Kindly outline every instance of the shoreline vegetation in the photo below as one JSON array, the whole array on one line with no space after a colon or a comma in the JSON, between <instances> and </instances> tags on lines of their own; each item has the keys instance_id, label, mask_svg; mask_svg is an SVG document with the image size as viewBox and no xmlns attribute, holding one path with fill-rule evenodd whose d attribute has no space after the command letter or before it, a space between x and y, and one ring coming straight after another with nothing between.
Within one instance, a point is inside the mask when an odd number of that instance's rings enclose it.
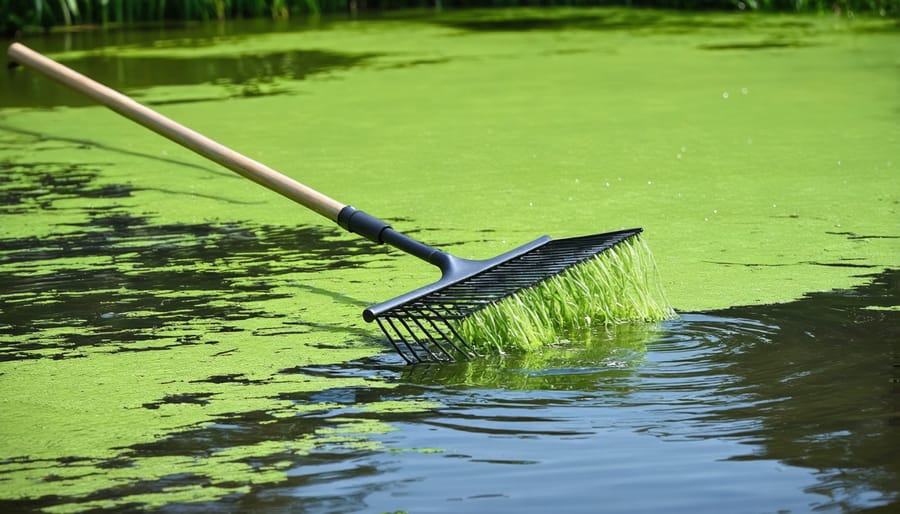
<instances>
[{"instance_id":1,"label":"shoreline vegetation","mask_svg":"<svg viewBox=\"0 0 900 514\"><path fill-rule=\"evenodd\" d=\"M0 0L0 31L8 37L23 33L36 33L54 30L86 30L127 27L149 22L182 22L264 18L285 19L331 13L379 12L402 9L421 9L436 10L469 8L564 7L618 6L688 10L697 10L832 13L837 16L853 17L856 13L874 16L895 18L900 14L900 0L181 0Z\"/></svg>"}]
</instances>

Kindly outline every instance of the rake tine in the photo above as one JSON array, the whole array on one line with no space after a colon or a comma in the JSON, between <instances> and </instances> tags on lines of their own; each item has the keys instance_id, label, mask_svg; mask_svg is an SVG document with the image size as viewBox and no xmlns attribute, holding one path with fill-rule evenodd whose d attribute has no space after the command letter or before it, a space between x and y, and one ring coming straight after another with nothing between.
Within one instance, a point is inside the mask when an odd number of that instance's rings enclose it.
<instances>
[{"instance_id":1,"label":"rake tine","mask_svg":"<svg viewBox=\"0 0 900 514\"><path fill-rule=\"evenodd\" d=\"M405 360L407 364L413 364L420 361L417 359L413 360L408 357L404 351L402 351L398 343L391 335L381 318L376 321L390 343L401 357ZM391 327L397 335L399 339L399 342L403 342L408 347L409 345L396 330L396 328L391 325Z\"/></svg>"},{"instance_id":2,"label":"rake tine","mask_svg":"<svg viewBox=\"0 0 900 514\"><path fill-rule=\"evenodd\" d=\"M436 331L441 334L441 337L451 345L456 351L464 356L467 360L471 360L474 356L478 356L477 352L474 351L458 333L448 321L432 307L427 308L434 314L435 318L444 324L451 333L452 337L448 337L437 325L433 319L428 318L429 322ZM462 344L462 348L455 343L454 338Z\"/></svg>"},{"instance_id":3,"label":"rake tine","mask_svg":"<svg viewBox=\"0 0 900 514\"><path fill-rule=\"evenodd\" d=\"M412 320L432 343L446 356L446 360L452 362L456 359L441 345L440 341L434 338L427 328L420 322L418 317L413 317ZM436 356L432 354L439 361L445 361L445 359ZM422 317L425 319L433 326L433 322L426 317Z\"/></svg>"},{"instance_id":4,"label":"rake tine","mask_svg":"<svg viewBox=\"0 0 900 514\"><path fill-rule=\"evenodd\" d=\"M398 321L406 330L411 336L415 343L429 355L430 355L431 359L423 359L428 360L435 362L439 362L443 359L441 359L431 351L431 349L416 335L415 331L410 328L406 320L402 318L399 318ZM424 360L418 357L418 352L415 353L420 362Z\"/></svg>"},{"instance_id":5,"label":"rake tine","mask_svg":"<svg viewBox=\"0 0 900 514\"><path fill-rule=\"evenodd\" d=\"M396 326L394 322L394 318L386 318L389 325L393 328L400 340L401 340L408 350L408 353L412 355L414 360L412 363L419 363L424 361L419 357L418 353L412 345L403 335L400 329ZM411 360L405 355L402 356L409 362Z\"/></svg>"}]
</instances>

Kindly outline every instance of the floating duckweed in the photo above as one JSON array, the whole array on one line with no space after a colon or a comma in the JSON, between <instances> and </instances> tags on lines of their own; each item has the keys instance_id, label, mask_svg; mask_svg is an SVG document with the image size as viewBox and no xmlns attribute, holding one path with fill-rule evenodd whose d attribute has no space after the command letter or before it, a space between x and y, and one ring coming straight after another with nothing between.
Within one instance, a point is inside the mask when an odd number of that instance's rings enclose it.
<instances>
[{"instance_id":1,"label":"floating duckweed","mask_svg":"<svg viewBox=\"0 0 900 514\"><path fill-rule=\"evenodd\" d=\"M644 240L637 236L619 244L597 256L535 286L521 291L474 313L460 324L459 331L477 350L485 353L515 351L534 351L570 335L589 331L592 327L631 322L653 322L671 318L675 315L662 289L653 256Z\"/></svg>"}]
</instances>

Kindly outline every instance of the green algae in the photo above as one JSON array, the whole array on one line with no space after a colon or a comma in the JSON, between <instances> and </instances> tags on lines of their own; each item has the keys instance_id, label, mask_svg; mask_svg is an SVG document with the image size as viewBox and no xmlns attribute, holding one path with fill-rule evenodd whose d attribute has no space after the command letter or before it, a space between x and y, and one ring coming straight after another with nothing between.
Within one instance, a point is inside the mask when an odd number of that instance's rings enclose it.
<instances>
[{"instance_id":1,"label":"green algae","mask_svg":"<svg viewBox=\"0 0 900 514\"><path fill-rule=\"evenodd\" d=\"M318 448L338 447L360 451L372 451L380 448L379 444L368 439L369 435L386 433L393 429L388 425L379 421L335 417L330 420L336 426L320 428L316 433L294 441L269 441L212 451L202 458L192 457L145 457L134 461L132 465L119 467L100 476L95 473L97 462L78 462L65 467L53 466L51 480L45 475L46 469L36 468L16 470L15 478L8 485L13 495L19 490L26 490L33 496L58 495L75 497L88 495L94 491L114 488L131 482L161 480L174 475L193 477L201 483L191 486L162 487L158 492L125 495L118 498L58 504L50 508L46 512L80 512L94 509L136 505L151 509L174 503L193 503L214 501L230 495L248 493L253 486L283 482L286 478L286 470L294 464L286 459L263 465L256 464L271 454L282 459L286 456L304 455Z\"/></svg>"},{"instance_id":2,"label":"green algae","mask_svg":"<svg viewBox=\"0 0 900 514\"><path fill-rule=\"evenodd\" d=\"M578 334L590 333L593 327L625 323L646 323L662 321L676 316L663 292L652 253L642 237L634 236L592 258L538 284L514 294L476 312L461 323L458 328L461 335L481 353L516 351L534 351L556 342L561 338L581 339Z\"/></svg>"},{"instance_id":3,"label":"green algae","mask_svg":"<svg viewBox=\"0 0 900 514\"><path fill-rule=\"evenodd\" d=\"M896 230L898 143L896 79L896 33L866 33L830 18L654 14L655 24L626 23L630 11L568 12L534 30L512 30L481 13L450 14L447 19L338 23L325 30L211 41L196 55L175 44L115 46L56 56L69 63L169 58L183 65L240 53L330 52L352 57L341 66L298 78L282 74L266 82L122 84L166 114L323 191L391 220L397 228L465 257L492 257L546 232L561 238L641 225L650 236L668 298L679 311L787 301L809 292L858 285L862 274L898 266ZM45 499L51 512L213 501L287 480L285 469L322 448L383 452L377 437L391 430L390 422L362 422L347 409L388 420L440 407L404 397L335 402L341 391L392 389L384 380L315 375L304 368L367 358L385 349L375 330L358 318L362 307L433 281L433 268L329 229L314 229L318 217L97 107L73 107L61 96L57 105L0 110L1 203L0 404L9 421L0 428L0 499ZM439 383L518 389L541 386L541 372L585 350L582 363L626 372L639 364L649 333L628 338L616 330L526 356L505 356L508 367L491 360L407 372L428 375ZM30 72L18 70L3 79L3 98L29 89L7 84ZM52 84L36 78L37 98L53 102ZM231 439L231 423L251 432L256 440ZM245 83L279 94L244 96ZM98 73L117 86L113 67Z\"/></svg>"},{"instance_id":4,"label":"green algae","mask_svg":"<svg viewBox=\"0 0 900 514\"><path fill-rule=\"evenodd\" d=\"M358 406L366 412L379 413L405 413L428 412L434 410L442 405L438 402L423 400L411 400L395 401L387 400L372 404L365 404Z\"/></svg>"},{"instance_id":5,"label":"green algae","mask_svg":"<svg viewBox=\"0 0 900 514\"><path fill-rule=\"evenodd\" d=\"M228 353L229 367L213 353L201 346L158 352L161 363L153 362L152 353L93 355L87 358L58 361L53 376L44 376L38 363L17 365L13 382L9 370L0 379L0 386L8 396L1 402L4 409L23 413L3 427L4 437L0 452L15 459L5 465L4 490L5 498L35 498L54 495L75 498L118 487L131 482L161 480L168 475L189 474L214 487L196 486L192 493L195 501L210 501L253 485L284 480L284 472L278 469L262 470L247 461L273 455L302 455L325 445L340 445L355 449L372 447L365 434L383 433L390 428L375 421L333 417L331 426L291 441L276 440L210 450L199 455L157 457L136 455L128 448L152 443L188 430L201 430L236 412L259 411L262 420L294 418L312 410L329 411L329 403L303 405L278 398L285 394L364 384L364 379L317 379L308 376L272 374L272 365L282 359L281 366L296 364L298 355L256 345L254 356L238 346ZM166 403L150 408L144 403L148 398L202 393L209 396L204 403ZM202 379L210 372L239 374L245 381L238 387L229 383L215 384ZM97 507L91 501L60 508L79 510ZM61 434L53 440L44 439L51 428ZM149 504L167 501L162 492ZM45 392L39 399L28 394L36 389ZM126 497L112 504L127 504L136 498ZM173 365L178 361L191 363L190 368ZM336 360L347 357L346 353L333 352ZM63 456L75 460L66 464L58 460Z\"/></svg>"}]
</instances>

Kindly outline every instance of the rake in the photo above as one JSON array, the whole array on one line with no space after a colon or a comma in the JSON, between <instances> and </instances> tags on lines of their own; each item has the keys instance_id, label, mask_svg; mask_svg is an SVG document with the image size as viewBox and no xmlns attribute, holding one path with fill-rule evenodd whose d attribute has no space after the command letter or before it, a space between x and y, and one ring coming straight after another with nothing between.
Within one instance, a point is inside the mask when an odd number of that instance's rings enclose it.
<instances>
[{"instance_id":1,"label":"rake","mask_svg":"<svg viewBox=\"0 0 900 514\"><path fill-rule=\"evenodd\" d=\"M574 238L554 239L544 236L494 258L483 260L463 259L421 243L397 231L388 223L351 206L341 203L173 121L126 96L91 79L19 43L12 43L7 52L13 61L27 66L70 88L84 94L121 115L201 155L322 215L345 229L377 243L389 245L438 267L442 278L434 283L365 309L362 317L368 322L376 322L392 346L407 363L432 362L449 362L479 356L479 350L461 334L461 323L475 313L592 259L640 233L640 228Z\"/></svg>"}]
</instances>

